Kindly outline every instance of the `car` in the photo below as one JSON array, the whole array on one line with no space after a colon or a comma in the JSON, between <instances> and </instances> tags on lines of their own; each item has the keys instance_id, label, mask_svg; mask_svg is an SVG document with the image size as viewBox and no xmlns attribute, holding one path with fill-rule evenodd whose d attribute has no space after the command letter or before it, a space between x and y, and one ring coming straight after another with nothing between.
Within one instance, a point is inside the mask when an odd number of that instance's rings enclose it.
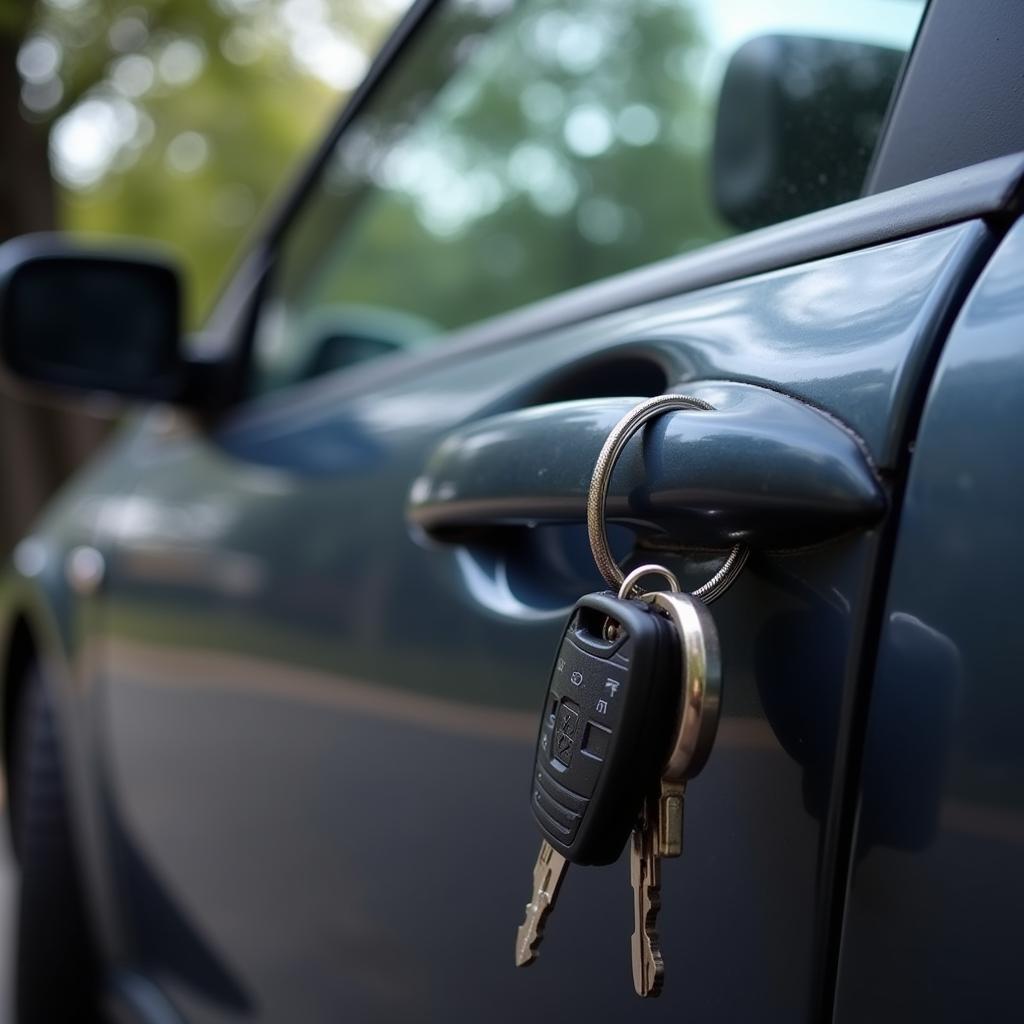
<instances>
[{"instance_id":1,"label":"car","mask_svg":"<svg viewBox=\"0 0 1024 1024\"><path fill-rule=\"evenodd\" d=\"M1024 895L1024 687L1020 686L1024 382L1024 117L1019 86L1024 20L1014 3L592 0L576 3L440 0L413 5L286 199L267 217L201 331L183 336L178 272L161 256L134 246L90 247L55 235L14 240L0 248L0 349L7 375L60 401L107 392L132 404L115 438L62 491L16 548L0 588L0 652L9 815L21 875L16 978L19 1021L228 1022L619 1020L942 1022L1016 1017ZM512 955L538 849L530 771L553 660L576 600L605 586L587 543L586 496L598 453L614 425L644 398L679 393L710 407L665 412L628 444L610 482L608 543L622 566L658 563L692 592L737 544L750 553L729 591L708 605L722 655L721 719L705 770L687 786L684 854L662 863L663 994L640 1002L630 982L631 901L625 861L568 872L536 966L517 972Z\"/></svg>"}]
</instances>

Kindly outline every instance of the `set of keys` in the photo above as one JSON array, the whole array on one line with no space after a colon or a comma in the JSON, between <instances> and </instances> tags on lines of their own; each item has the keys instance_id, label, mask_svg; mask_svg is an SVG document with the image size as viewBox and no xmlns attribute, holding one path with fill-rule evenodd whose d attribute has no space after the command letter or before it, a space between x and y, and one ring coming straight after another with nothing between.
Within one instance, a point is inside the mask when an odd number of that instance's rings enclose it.
<instances>
[{"instance_id":1,"label":"set of keys","mask_svg":"<svg viewBox=\"0 0 1024 1024\"><path fill-rule=\"evenodd\" d=\"M516 938L516 966L526 966L536 959L546 924L570 864L601 865L616 861L628 841L634 912L631 957L634 988L641 997L658 996L665 979L658 931L662 858L680 856L683 844L683 816L686 785L703 769L714 742L720 709L721 663L716 627L700 595L713 599L730 585L745 561L746 551L736 547L716 576L692 595L681 592L675 576L661 565L643 565L624 577L608 552L603 523L603 507L613 464L633 431L666 408L708 408L695 400L670 394L640 404L614 428L598 459L588 501L591 542L599 568L619 592L584 595L573 609L554 662L537 741L531 789L532 812L543 837L533 874L533 891ZM637 581L653 573L667 578L670 589L642 594Z\"/></svg>"}]
</instances>

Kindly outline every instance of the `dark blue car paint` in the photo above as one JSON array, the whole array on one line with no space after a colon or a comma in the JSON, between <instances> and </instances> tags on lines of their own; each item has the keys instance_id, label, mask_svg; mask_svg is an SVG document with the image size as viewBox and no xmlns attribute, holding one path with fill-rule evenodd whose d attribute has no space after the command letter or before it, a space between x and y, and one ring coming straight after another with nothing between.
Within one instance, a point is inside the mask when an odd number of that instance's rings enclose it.
<instances>
[{"instance_id":1,"label":"dark blue car paint","mask_svg":"<svg viewBox=\"0 0 1024 1024\"><path fill-rule=\"evenodd\" d=\"M123 439L66 494L32 538L49 552L46 573L7 586L63 595L62 552L87 539L107 553L105 596L65 615L64 725L88 763L83 830L111 962L146 975L190 1021L519 1018L542 1005L554 1016L793 1020L815 1014L823 967L816 958L832 927L836 771L845 765L849 735L843 710L864 670L860 649L880 537L876 528L809 549L755 557L738 586L714 608L727 654L721 740L689 799L686 855L666 868L663 920L670 985L660 1003L638 1007L629 985L630 906L625 865L570 873L539 964L521 975L512 969L511 938L525 901L535 844L525 789L535 717L564 610L579 590L596 585L576 526L523 532L512 552L434 544L411 531L404 512L410 488L439 440L464 423L550 395L581 361L627 353L658 361L670 386L719 379L765 384L817 406L859 434L888 485L899 466L903 433L951 312L990 243L986 228L973 222L613 315L505 348L490 347L357 395L343 375L241 408L210 435L162 415ZM670 558L695 579L704 566Z\"/></svg>"},{"instance_id":2,"label":"dark blue car paint","mask_svg":"<svg viewBox=\"0 0 1024 1024\"><path fill-rule=\"evenodd\" d=\"M1019 221L994 255L965 306L945 346L930 389L916 441L895 551L864 752L858 825L842 951L837 1004L839 1021L922 1019L935 1022L1008 1019L1020 1001L1021 922L1024 918L1024 743L1024 634L1020 622L1020 573L1024 560L1024 478L1021 459L1021 425L1024 419L1024 226Z\"/></svg>"}]
</instances>

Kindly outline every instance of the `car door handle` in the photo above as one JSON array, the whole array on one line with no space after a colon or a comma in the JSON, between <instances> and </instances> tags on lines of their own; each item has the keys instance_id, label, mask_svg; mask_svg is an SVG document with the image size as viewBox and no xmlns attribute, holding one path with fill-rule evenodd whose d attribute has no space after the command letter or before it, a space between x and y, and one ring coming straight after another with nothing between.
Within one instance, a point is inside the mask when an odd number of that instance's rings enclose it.
<instances>
[{"instance_id":1,"label":"car door handle","mask_svg":"<svg viewBox=\"0 0 1024 1024\"><path fill-rule=\"evenodd\" d=\"M626 446L612 479L607 508L608 518L697 547L724 547L741 541L763 549L785 549L817 543L876 522L886 509L886 496L864 444L844 425L801 401L755 385L731 382L687 386L681 391L710 403L714 410L670 412L652 422ZM612 398L563 402L506 413L471 423L448 436L437 448L411 489L408 511L410 521L438 539L458 540L515 525L582 522L585 518L586 494L596 457L612 426L642 398Z\"/></svg>"}]
</instances>

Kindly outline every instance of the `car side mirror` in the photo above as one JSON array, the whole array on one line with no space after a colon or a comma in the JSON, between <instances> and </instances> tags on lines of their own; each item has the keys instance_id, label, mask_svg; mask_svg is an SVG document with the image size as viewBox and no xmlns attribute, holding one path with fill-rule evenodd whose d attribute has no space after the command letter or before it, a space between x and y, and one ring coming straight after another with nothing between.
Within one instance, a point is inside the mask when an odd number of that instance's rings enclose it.
<instances>
[{"instance_id":1,"label":"car side mirror","mask_svg":"<svg viewBox=\"0 0 1024 1024\"><path fill-rule=\"evenodd\" d=\"M16 238L0 246L0 358L9 372L25 381L70 389L109 392L130 397L172 401L181 397L185 383L185 364L181 351L181 286L176 268L152 257L121 250L82 250L60 235L35 235Z\"/></svg>"},{"instance_id":2,"label":"car side mirror","mask_svg":"<svg viewBox=\"0 0 1024 1024\"><path fill-rule=\"evenodd\" d=\"M713 150L713 188L715 204L721 215L737 228L748 231L859 198L905 55L901 50L844 40L767 34L747 41L734 53L726 69L720 93Z\"/></svg>"}]
</instances>

